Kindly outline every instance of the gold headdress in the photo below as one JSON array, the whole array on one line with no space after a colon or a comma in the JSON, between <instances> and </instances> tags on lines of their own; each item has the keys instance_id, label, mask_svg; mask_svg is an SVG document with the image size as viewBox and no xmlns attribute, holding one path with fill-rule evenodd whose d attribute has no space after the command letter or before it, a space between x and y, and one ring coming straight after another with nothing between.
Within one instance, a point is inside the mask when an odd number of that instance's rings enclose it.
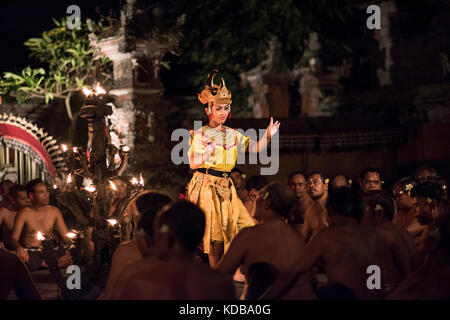
<instances>
[{"instance_id":1,"label":"gold headdress","mask_svg":"<svg viewBox=\"0 0 450 320\"><path fill-rule=\"evenodd\" d=\"M231 92L226 87L224 79L219 75L221 79L220 85L214 84L214 78L216 74L220 74L218 70L214 69L214 70L210 72L208 76L205 84L205 88L198 94L199 101L203 104L208 104L208 108L210 109L212 105L217 104L232 104L231 96Z\"/></svg>"}]
</instances>

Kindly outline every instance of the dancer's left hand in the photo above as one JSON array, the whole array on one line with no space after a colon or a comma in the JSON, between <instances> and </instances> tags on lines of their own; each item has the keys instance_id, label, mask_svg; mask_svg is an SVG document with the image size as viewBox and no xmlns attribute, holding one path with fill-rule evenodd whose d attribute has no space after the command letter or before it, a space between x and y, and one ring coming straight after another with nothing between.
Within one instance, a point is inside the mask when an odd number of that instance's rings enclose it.
<instances>
[{"instance_id":1,"label":"dancer's left hand","mask_svg":"<svg viewBox=\"0 0 450 320\"><path fill-rule=\"evenodd\" d=\"M266 130L266 132L268 136L268 138L270 138L278 131L280 124L277 120L274 124L273 122L273 118L272 116L269 125Z\"/></svg>"}]
</instances>

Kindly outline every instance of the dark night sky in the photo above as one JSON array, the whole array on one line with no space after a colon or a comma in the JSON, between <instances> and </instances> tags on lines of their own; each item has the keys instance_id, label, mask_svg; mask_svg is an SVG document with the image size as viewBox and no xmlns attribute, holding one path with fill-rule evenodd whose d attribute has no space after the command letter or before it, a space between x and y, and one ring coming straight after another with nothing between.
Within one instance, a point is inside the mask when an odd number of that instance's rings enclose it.
<instances>
[{"instance_id":1,"label":"dark night sky","mask_svg":"<svg viewBox=\"0 0 450 320\"><path fill-rule=\"evenodd\" d=\"M83 1L77 0L59 0L57 1L40 1L32 2L10 1L2 1L0 5L0 39L2 39L0 52L0 74L6 71L10 71L17 72L28 65L33 65L33 60L28 58L29 53L23 44L27 39L40 36L42 31L50 29L54 26L51 17L58 18L69 15L66 12L68 6L73 4L79 6L81 10L81 17L83 22L87 17L98 19L99 15L96 11L97 6L103 15L106 15L110 9L115 11L117 18L121 6L126 0L110 0L106 1L98 0Z\"/></svg>"}]
</instances>

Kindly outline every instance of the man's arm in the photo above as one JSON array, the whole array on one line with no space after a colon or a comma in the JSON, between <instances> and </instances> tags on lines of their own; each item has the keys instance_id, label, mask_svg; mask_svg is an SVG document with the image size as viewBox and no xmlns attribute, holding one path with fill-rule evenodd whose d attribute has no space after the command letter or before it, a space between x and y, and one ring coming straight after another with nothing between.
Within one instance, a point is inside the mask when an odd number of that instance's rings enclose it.
<instances>
[{"instance_id":1,"label":"man's arm","mask_svg":"<svg viewBox=\"0 0 450 320\"><path fill-rule=\"evenodd\" d=\"M27 208L23 208L25 209L20 210L15 219L13 231L11 237L11 242L10 244L13 250L15 250L18 257L24 262L28 261L29 257L28 258L28 254L22 246L21 246L19 241L26 221L27 212Z\"/></svg>"},{"instance_id":2,"label":"man's arm","mask_svg":"<svg viewBox=\"0 0 450 320\"><path fill-rule=\"evenodd\" d=\"M60 211L57 207L53 207L53 210L55 210L56 218L55 225L56 223L56 228L60 235L63 240L64 243L66 243L70 240L69 239L67 236L67 235L69 232L67 227L65 223L62 215Z\"/></svg>"},{"instance_id":3,"label":"man's arm","mask_svg":"<svg viewBox=\"0 0 450 320\"><path fill-rule=\"evenodd\" d=\"M278 299L283 295L295 284L299 277L312 269L323 255L323 248L326 248L326 229L317 234L317 236L309 242L306 245L301 251L300 256L287 272L281 275L275 282L260 298L263 300L271 300Z\"/></svg>"},{"instance_id":4,"label":"man's arm","mask_svg":"<svg viewBox=\"0 0 450 320\"><path fill-rule=\"evenodd\" d=\"M235 237L232 241L229 248L218 263L217 268L218 270L231 276L233 276L236 271L240 265L244 262L245 253L247 249L247 245L252 240L250 236L253 230L249 230L245 228L240 231Z\"/></svg>"}]
</instances>

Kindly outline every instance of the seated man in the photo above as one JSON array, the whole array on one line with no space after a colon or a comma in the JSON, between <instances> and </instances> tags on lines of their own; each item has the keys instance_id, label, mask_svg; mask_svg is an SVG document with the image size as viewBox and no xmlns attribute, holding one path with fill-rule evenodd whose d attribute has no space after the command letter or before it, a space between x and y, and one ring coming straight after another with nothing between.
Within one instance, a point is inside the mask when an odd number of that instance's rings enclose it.
<instances>
[{"instance_id":1,"label":"seated man","mask_svg":"<svg viewBox=\"0 0 450 320\"><path fill-rule=\"evenodd\" d=\"M386 299L391 300L450 300L450 219L447 205L446 213L439 222L439 244L436 250L430 253L423 265L400 284Z\"/></svg>"},{"instance_id":2,"label":"seated man","mask_svg":"<svg viewBox=\"0 0 450 320\"><path fill-rule=\"evenodd\" d=\"M291 265L298 259L301 251L304 246L304 241L301 237L286 221L297 200L293 191L287 186L281 183L277 182L270 184L262 189L259 196L256 201L256 208L254 218L260 223L255 226L247 228L240 231L232 241L228 250L223 257L216 268L220 271L232 275L242 265L241 270L249 281L249 269L254 270L251 278L256 278L252 281L252 285L261 286L256 279L266 278L268 277L257 277L261 270L273 270L267 274L275 275L281 273L286 272ZM247 293L247 298L255 298L255 288L250 286L247 280L243 294ZM312 287L305 282L304 298L310 299L314 298ZM268 287L257 290L258 291L262 290L261 295ZM266 263L270 267L261 264ZM271 284L267 282L267 286Z\"/></svg>"},{"instance_id":3,"label":"seated man","mask_svg":"<svg viewBox=\"0 0 450 320\"><path fill-rule=\"evenodd\" d=\"M136 206L139 213L138 220L136 238L129 241L123 242L120 244L114 253L108 278L104 292L100 295L99 299L104 300L110 299L112 297L115 290L117 281L119 276L128 264L146 257L150 256L153 246L152 237L146 237L142 230L146 230L146 234L153 235L153 225L157 212L164 206L168 204L172 201L170 197L162 193L150 191L138 197L136 201Z\"/></svg>"},{"instance_id":4,"label":"seated man","mask_svg":"<svg viewBox=\"0 0 450 320\"><path fill-rule=\"evenodd\" d=\"M10 189L16 184L10 180L3 180L0 184L0 207L5 207L10 210L13 210L13 207L8 196L9 194Z\"/></svg>"},{"instance_id":5,"label":"seated man","mask_svg":"<svg viewBox=\"0 0 450 320\"><path fill-rule=\"evenodd\" d=\"M120 285L116 289L113 299L146 299L179 300L202 300L211 299L215 300L230 299L235 299L234 287L231 279L216 270L212 270L206 263L195 261L194 252L201 240L205 229L205 216L201 209L189 202L180 200L164 208L159 212L155 222L153 238L155 246L152 256L129 264L120 277ZM151 236L146 233L146 237Z\"/></svg>"},{"instance_id":6,"label":"seated man","mask_svg":"<svg viewBox=\"0 0 450 320\"><path fill-rule=\"evenodd\" d=\"M386 191L371 191L363 197L365 208L362 220L362 225L368 225L375 226L382 239L390 245L396 270L399 277L398 279L391 279L392 286L402 280L418 267L419 263L419 255L415 246L413 239L407 231L392 224L392 220L394 215L394 202L391 196Z\"/></svg>"},{"instance_id":7,"label":"seated man","mask_svg":"<svg viewBox=\"0 0 450 320\"><path fill-rule=\"evenodd\" d=\"M0 300L4 300L8 298L9 293L13 289L18 299L23 300L40 300L41 298L33 283L30 275L23 263L19 260L17 256L13 254L0 249Z\"/></svg>"},{"instance_id":8,"label":"seated man","mask_svg":"<svg viewBox=\"0 0 450 320\"><path fill-rule=\"evenodd\" d=\"M252 217L255 223L257 223L257 221L254 217L255 206L256 200L260 190L266 185L267 185L267 181L266 180L263 176L259 175L254 175L249 178L246 184L246 186L248 193L247 200L243 203L245 207L249 213Z\"/></svg>"},{"instance_id":9,"label":"seated man","mask_svg":"<svg viewBox=\"0 0 450 320\"><path fill-rule=\"evenodd\" d=\"M53 236L55 227L64 242L68 242L69 238L67 237L68 231L60 210L56 207L49 205L49 193L46 186L41 179L35 179L27 183L27 192L28 196L31 200L31 206L21 209L16 217L13 231L11 239L11 243L12 249L16 251L17 256L24 262L27 262L31 271L35 270L42 266L44 260L42 254L41 240L38 239L38 231L45 237L49 237Z\"/></svg>"},{"instance_id":10,"label":"seated man","mask_svg":"<svg viewBox=\"0 0 450 320\"><path fill-rule=\"evenodd\" d=\"M351 290L358 299L379 299L384 297L385 276L389 279L389 275L393 270L393 264L388 245L381 239L373 226L360 226L363 209L363 203L360 195L347 188L338 188L329 195L328 204L330 223L330 228L322 229L302 250L298 259L288 271L277 279L273 286L268 289L264 295L263 299L273 299L281 297L284 293L289 291L290 287L297 282L298 278L310 270L322 261L329 285L340 284ZM370 275L366 270L373 265L377 265L381 270L380 289L368 289L367 282Z\"/></svg>"},{"instance_id":11,"label":"seated man","mask_svg":"<svg viewBox=\"0 0 450 320\"><path fill-rule=\"evenodd\" d=\"M4 246L4 247L11 250L11 237L15 219L18 211L22 209L31 205L31 202L27 195L25 186L21 185L14 185L10 190L9 198L14 210L10 210L5 207L0 208L0 226L3 243L0 243L0 247Z\"/></svg>"}]
</instances>

